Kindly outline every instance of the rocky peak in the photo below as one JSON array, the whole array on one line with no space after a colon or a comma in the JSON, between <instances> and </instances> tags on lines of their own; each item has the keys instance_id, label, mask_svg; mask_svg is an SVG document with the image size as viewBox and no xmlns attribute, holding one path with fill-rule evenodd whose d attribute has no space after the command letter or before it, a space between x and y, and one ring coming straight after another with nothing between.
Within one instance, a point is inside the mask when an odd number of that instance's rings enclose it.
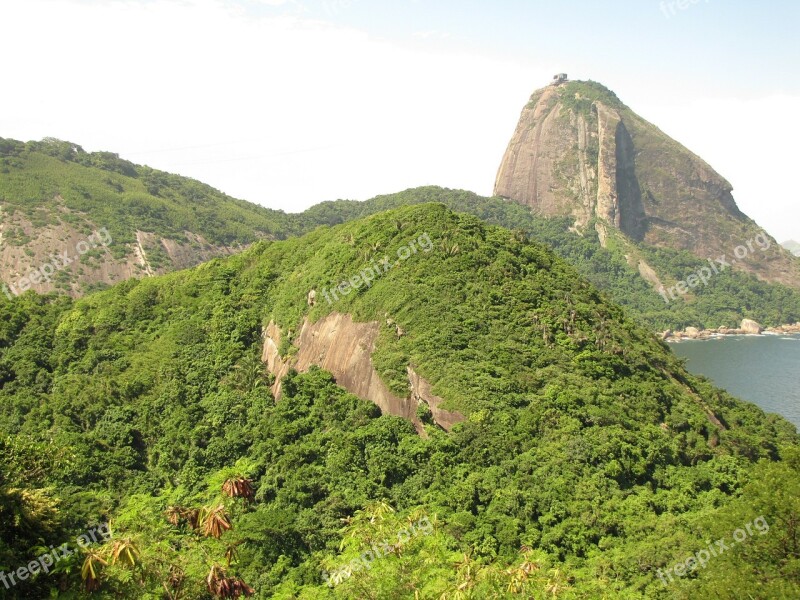
<instances>
[{"instance_id":1,"label":"rocky peak","mask_svg":"<svg viewBox=\"0 0 800 600\"><path fill-rule=\"evenodd\" d=\"M494 194L523 204L546 216L571 216L576 230L581 231L593 223L603 244L609 234L618 233L627 239L651 245L689 251L704 259L732 254L735 248L752 240L764 231L737 208L730 183L700 158L629 109L607 88L594 82L571 81L558 85L550 85L535 92L523 110L498 171ZM739 261L735 267L752 273L762 279L800 287L800 266L772 239L770 247L758 261Z\"/></svg>"}]
</instances>

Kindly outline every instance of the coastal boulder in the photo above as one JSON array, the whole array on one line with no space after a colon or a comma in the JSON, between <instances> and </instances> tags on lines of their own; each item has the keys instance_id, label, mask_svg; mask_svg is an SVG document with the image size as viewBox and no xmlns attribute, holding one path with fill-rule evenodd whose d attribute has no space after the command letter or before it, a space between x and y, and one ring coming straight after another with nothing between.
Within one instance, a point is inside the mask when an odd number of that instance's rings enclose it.
<instances>
[{"instance_id":1,"label":"coastal boulder","mask_svg":"<svg viewBox=\"0 0 800 600\"><path fill-rule=\"evenodd\" d=\"M749 334L760 334L765 330L758 322L748 319L744 319L741 323L740 328L744 333Z\"/></svg>"},{"instance_id":2,"label":"coastal boulder","mask_svg":"<svg viewBox=\"0 0 800 600\"><path fill-rule=\"evenodd\" d=\"M685 334L690 338L694 339L698 338L700 334L700 330L694 327L687 327L685 330Z\"/></svg>"}]
</instances>

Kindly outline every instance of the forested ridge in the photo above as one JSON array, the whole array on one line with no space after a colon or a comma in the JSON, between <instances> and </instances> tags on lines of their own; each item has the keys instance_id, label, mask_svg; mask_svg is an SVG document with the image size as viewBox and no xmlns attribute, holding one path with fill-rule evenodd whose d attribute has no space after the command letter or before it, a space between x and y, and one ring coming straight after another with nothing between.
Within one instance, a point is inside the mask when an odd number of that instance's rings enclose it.
<instances>
[{"instance_id":1,"label":"forested ridge","mask_svg":"<svg viewBox=\"0 0 800 600\"><path fill-rule=\"evenodd\" d=\"M656 331L671 329L683 330L687 327L714 328L724 326L737 329L743 318L753 319L767 327L800 322L800 291L777 283L766 283L749 274L734 270L726 270L715 274L703 285L691 290L687 296L666 303L657 289L643 278L636 267L630 265L626 255L632 250L648 262L669 286L673 282L683 280L709 263L686 251L653 247L626 239L624 244L612 243L602 246L595 230L591 227L581 234L572 230L573 222L571 218L545 217L537 214L528 207L499 198L488 198L466 191L430 186L377 197L364 202L342 200L315 205L302 214L308 222L334 224L393 208L427 202L442 202L452 210L476 215L486 222L519 231L549 246L590 281L641 323Z\"/></svg>"},{"instance_id":2,"label":"forested ridge","mask_svg":"<svg viewBox=\"0 0 800 600\"><path fill-rule=\"evenodd\" d=\"M107 227L118 245L135 241L134 233L138 229L166 238L182 238L187 230L202 235L208 242L221 245L247 244L264 237L279 239L300 232L295 219L285 213L233 198L201 182L134 163L111 152L87 152L78 144L52 138L26 142L0 138L0 201L7 213L20 212L38 226L52 225L62 220L78 224L82 215L99 227ZM6 242L26 243L23 232L6 231Z\"/></svg>"},{"instance_id":3,"label":"forested ridge","mask_svg":"<svg viewBox=\"0 0 800 600\"><path fill-rule=\"evenodd\" d=\"M60 225L88 234L105 227L113 241L106 249L115 260L134 256L140 230L154 237L146 249L148 263L157 273L175 270L202 248L205 257L221 255L263 239L282 239L302 235L321 225L334 225L386 210L427 202L444 202L453 211L471 213L488 223L517 230L549 246L615 302L626 308L628 313L655 332L668 329L738 327L743 318L754 319L766 327L800 322L800 291L773 283L766 283L740 271L730 270L714 275L705 285L692 289L689 295L667 303L627 260L632 251L654 268L667 287L683 279L708 263L686 251L656 248L628 240L603 248L592 226L581 235L571 230L573 223L570 218L548 218L535 214L530 208L503 199L482 197L471 192L434 187L422 187L361 202L345 200L322 202L301 213L285 213L233 198L198 181L135 164L110 152L86 152L78 144L49 138L35 143L0 138L0 221L3 244L26 248L26 255L49 261L38 250L52 251L53 239L30 249L38 234ZM94 290L112 282L80 282L81 273L59 272L56 288ZM165 239L185 246L187 255L176 263L163 246ZM30 224L27 229L19 225L17 217Z\"/></svg>"},{"instance_id":4,"label":"forested ridge","mask_svg":"<svg viewBox=\"0 0 800 600\"><path fill-rule=\"evenodd\" d=\"M248 596L263 598L707 598L793 598L799 594L797 521L800 517L800 455L795 427L688 374L667 347L528 231L510 231L431 203L391 209L284 241L259 241L243 253L159 277L127 281L80 299L28 293L0 304L0 571L9 573L99 524L109 522L110 538L78 550L49 569L1 590L0 598L200 598ZM274 320L290 340L306 317L314 322L335 311L381 326L373 360L382 380L396 392L403 390L405 369L411 364L465 420L447 433L431 422L421 404L426 436L402 418L381 414L376 405L347 393L323 370L287 374L279 403L270 394L271 377L261 360L264 326ZM417 252L353 293L309 306L308 291L333 287L424 234L433 242L429 252ZM698 569L664 583L658 573L761 517L770 525ZM297 351L291 340L280 348L285 357Z\"/></svg>"}]
</instances>

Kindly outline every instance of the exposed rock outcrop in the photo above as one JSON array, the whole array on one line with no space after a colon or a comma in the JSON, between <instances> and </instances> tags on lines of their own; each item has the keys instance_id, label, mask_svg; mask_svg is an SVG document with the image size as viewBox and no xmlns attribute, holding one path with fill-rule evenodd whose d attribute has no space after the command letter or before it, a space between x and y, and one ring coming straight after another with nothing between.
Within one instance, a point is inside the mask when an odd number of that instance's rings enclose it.
<instances>
[{"instance_id":1,"label":"exposed rock outcrop","mask_svg":"<svg viewBox=\"0 0 800 600\"><path fill-rule=\"evenodd\" d=\"M49 280L39 279L30 286L23 286L39 293L47 293L59 288L74 296L80 296L86 288L99 283L112 284L134 277L147 277L193 266L216 257L229 255L241 251L243 246L229 247L210 244L201 236L185 230L183 239L162 238L148 232L136 230L130 240L115 239L109 234L87 252L85 244L98 229L103 229L62 207L61 214L69 216L57 224L37 225L20 212L3 212L0 235L0 278L13 294L22 291L19 281L28 281L30 273L46 265L53 266L54 274ZM14 232L15 240L10 239L9 232ZM60 203L61 199L57 196L53 202Z\"/></svg>"},{"instance_id":2,"label":"exposed rock outcrop","mask_svg":"<svg viewBox=\"0 0 800 600\"><path fill-rule=\"evenodd\" d=\"M445 410L440 407L444 400L432 393L430 384L417 374L412 366L408 367L410 393L405 397L397 397L381 379L372 362L372 357L379 332L379 322L359 323L353 321L349 314L332 313L313 324L307 319L293 341L298 351L285 361L280 355L282 332L272 320L263 333L264 341L262 359L276 379L271 391L277 400L281 397L281 381L291 367L304 373L312 364L331 372L336 379L337 383L355 395L373 402L385 413L403 417L412 422L421 435L425 435L424 428L417 416L417 407L422 403L427 404L436 424L448 431L455 424L465 419L460 413Z\"/></svg>"},{"instance_id":3,"label":"exposed rock outcrop","mask_svg":"<svg viewBox=\"0 0 800 600\"><path fill-rule=\"evenodd\" d=\"M744 333L749 334L760 334L765 330L758 322L748 319L744 319L741 323L740 328Z\"/></svg>"},{"instance_id":4,"label":"exposed rock outcrop","mask_svg":"<svg viewBox=\"0 0 800 600\"><path fill-rule=\"evenodd\" d=\"M574 219L574 229L581 232L593 218L602 244L616 231L626 238L650 245L690 251L702 259L733 256L735 248L750 243L764 231L739 210L733 198L731 184L701 159L630 110L609 90L593 82L570 82L536 91L523 111L498 171L495 187L496 195L527 205L545 216L568 216ZM764 280L800 288L800 263L770 237L770 248L748 251L746 259L735 261L733 268L749 272Z\"/></svg>"},{"instance_id":5,"label":"exposed rock outcrop","mask_svg":"<svg viewBox=\"0 0 800 600\"><path fill-rule=\"evenodd\" d=\"M645 260L641 259L637 264L638 270L642 278L652 285L655 290L663 289L664 285L656 272Z\"/></svg>"},{"instance_id":6,"label":"exposed rock outcrop","mask_svg":"<svg viewBox=\"0 0 800 600\"><path fill-rule=\"evenodd\" d=\"M796 334L800 333L800 323L782 325L776 327L764 328L758 323L752 320L744 319L739 328L731 329L724 326L714 329L706 329L702 330L692 327L688 327L683 331L674 332L668 331L661 334L661 339L675 341L679 341L683 339L697 339L704 340L729 335L752 335L773 334L779 335L786 334Z\"/></svg>"},{"instance_id":7,"label":"exposed rock outcrop","mask_svg":"<svg viewBox=\"0 0 800 600\"><path fill-rule=\"evenodd\" d=\"M464 420L464 417L460 413L448 411L441 408L441 404L444 403L444 399L433 394L430 384L420 376L416 372L410 365L407 369L411 388L411 398L415 400L418 405L423 403L428 405L435 423L448 431L456 424Z\"/></svg>"},{"instance_id":8,"label":"exposed rock outcrop","mask_svg":"<svg viewBox=\"0 0 800 600\"><path fill-rule=\"evenodd\" d=\"M771 327L765 330L767 333L776 334L796 334L800 333L800 323L795 323L793 324L789 324L783 325L776 327Z\"/></svg>"}]
</instances>

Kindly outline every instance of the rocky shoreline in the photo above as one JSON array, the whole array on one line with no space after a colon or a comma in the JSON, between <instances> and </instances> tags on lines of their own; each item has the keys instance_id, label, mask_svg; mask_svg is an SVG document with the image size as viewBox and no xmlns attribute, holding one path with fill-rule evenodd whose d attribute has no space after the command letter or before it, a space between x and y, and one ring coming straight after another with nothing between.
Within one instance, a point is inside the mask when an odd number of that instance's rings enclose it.
<instances>
[{"instance_id":1,"label":"rocky shoreline","mask_svg":"<svg viewBox=\"0 0 800 600\"><path fill-rule=\"evenodd\" d=\"M759 323L749 319L744 319L738 329L723 327L715 329L700 329L692 327L688 327L683 331L676 331L668 330L661 333L660 338L665 341L672 342L676 342L684 340L700 340L716 338L720 336L729 335L767 335L796 334L800 333L800 323L789 324L776 327L766 328L762 327Z\"/></svg>"}]
</instances>

